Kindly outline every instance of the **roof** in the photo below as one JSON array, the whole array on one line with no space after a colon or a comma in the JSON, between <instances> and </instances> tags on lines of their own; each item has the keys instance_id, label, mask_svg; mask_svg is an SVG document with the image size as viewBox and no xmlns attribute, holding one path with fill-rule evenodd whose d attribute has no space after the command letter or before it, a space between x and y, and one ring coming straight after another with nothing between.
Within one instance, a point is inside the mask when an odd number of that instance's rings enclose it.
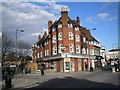
<instances>
[{"instance_id":1,"label":"roof","mask_svg":"<svg viewBox=\"0 0 120 90\"><path fill-rule=\"evenodd\" d=\"M113 49L107 52L119 51L120 51L120 49Z\"/></svg>"},{"instance_id":2,"label":"roof","mask_svg":"<svg viewBox=\"0 0 120 90\"><path fill-rule=\"evenodd\" d=\"M78 26L82 32L83 33L84 33L91 38L88 39L93 40L95 41L98 42L90 33L90 30L88 30L85 28L81 26L74 20L72 20L68 15L68 18L70 21L71 22L76 26ZM62 17L60 17L59 20L57 20L53 23L49 29L53 28L52 27L57 25L60 21ZM48 35L45 39L43 36L41 40L36 43L38 44L39 42L39 44L44 42L46 39L47 37L48 39ZM52 31L52 30L51 29L51 31Z\"/></svg>"}]
</instances>

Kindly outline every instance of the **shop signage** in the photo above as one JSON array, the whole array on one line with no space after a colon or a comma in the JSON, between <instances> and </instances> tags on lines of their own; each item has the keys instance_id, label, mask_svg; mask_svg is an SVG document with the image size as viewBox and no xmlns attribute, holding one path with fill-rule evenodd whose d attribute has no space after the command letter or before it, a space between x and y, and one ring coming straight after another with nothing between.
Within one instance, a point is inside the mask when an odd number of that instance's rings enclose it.
<instances>
[{"instance_id":1,"label":"shop signage","mask_svg":"<svg viewBox=\"0 0 120 90\"><path fill-rule=\"evenodd\" d=\"M88 62L92 62L92 60L88 60Z\"/></svg>"}]
</instances>

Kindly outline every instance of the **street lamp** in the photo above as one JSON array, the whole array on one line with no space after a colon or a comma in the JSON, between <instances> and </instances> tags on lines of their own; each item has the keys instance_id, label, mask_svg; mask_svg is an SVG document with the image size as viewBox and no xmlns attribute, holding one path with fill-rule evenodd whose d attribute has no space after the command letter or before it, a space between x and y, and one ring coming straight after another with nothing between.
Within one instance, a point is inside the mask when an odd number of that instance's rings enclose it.
<instances>
[{"instance_id":1,"label":"street lamp","mask_svg":"<svg viewBox=\"0 0 120 90\"><path fill-rule=\"evenodd\" d=\"M17 32L24 32L24 30L18 30L17 28L16 33L16 60L17 58Z\"/></svg>"},{"instance_id":2,"label":"street lamp","mask_svg":"<svg viewBox=\"0 0 120 90\"><path fill-rule=\"evenodd\" d=\"M90 33L88 36L88 51L89 59L90 59ZM92 66L91 60L88 61L90 61L90 69ZM89 30L89 31L96 30L96 28L91 29L93 30Z\"/></svg>"},{"instance_id":3,"label":"street lamp","mask_svg":"<svg viewBox=\"0 0 120 90\"><path fill-rule=\"evenodd\" d=\"M24 32L24 30L18 30L17 28L16 33L16 62L17 60L17 32ZM18 66L19 66L19 65L18 64ZM16 69L17 71L17 68Z\"/></svg>"}]
</instances>

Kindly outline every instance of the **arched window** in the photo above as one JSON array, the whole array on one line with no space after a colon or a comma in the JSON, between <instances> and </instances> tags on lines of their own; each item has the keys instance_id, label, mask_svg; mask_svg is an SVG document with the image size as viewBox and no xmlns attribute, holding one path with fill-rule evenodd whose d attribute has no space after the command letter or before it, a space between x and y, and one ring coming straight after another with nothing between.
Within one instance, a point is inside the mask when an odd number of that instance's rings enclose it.
<instances>
[{"instance_id":1,"label":"arched window","mask_svg":"<svg viewBox=\"0 0 120 90\"><path fill-rule=\"evenodd\" d=\"M80 42L80 36L78 35L76 35L76 42Z\"/></svg>"},{"instance_id":2,"label":"arched window","mask_svg":"<svg viewBox=\"0 0 120 90\"><path fill-rule=\"evenodd\" d=\"M78 44L76 47L76 53L80 53L80 46Z\"/></svg>"},{"instance_id":3,"label":"arched window","mask_svg":"<svg viewBox=\"0 0 120 90\"><path fill-rule=\"evenodd\" d=\"M74 45L73 44L69 44L69 48L70 52L74 52Z\"/></svg>"},{"instance_id":4,"label":"arched window","mask_svg":"<svg viewBox=\"0 0 120 90\"><path fill-rule=\"evenodd\" d=\"M56 36L53 36L52 39L52 43L56 43Z\"/></svg>"},{"instance_id":5,"label":"arched window","mask_svg":"<svg viewBox=\"0 0 120 90\"><path fill-rule=\"evenodd\" d=\"M58 52L61 53L62 53L62 48L63 48L62 44L59 44L58 48Z\"/></svg>"},{"instance_id":6,"label":"arched window","mask_svg":"<svg viewBox=\"0 0 120 90\"><path fill-rule=\"evenodd\" d=\"M73 33L71 32L69 32L69 40L73 40Z\"/></svg>"},{"instance_id":7,"label":"arched window","mask_svg":"<svg viewBox=\"0 0 120 90\"><path fill-rule=\"evenodd\" d=\"M58 40L62 40L62 33L61 31L58 35Z\"/></svg>"},{"instance_id":8,"label":"arched window","mask_svg":"<svg viewBox=\"0 0 120 90\"><path fill-rule=\"evenodd\" d=\"M56 55L57 53L57 47L55 45L53 48L53 55Z\"/></svg>"}]
</instances>

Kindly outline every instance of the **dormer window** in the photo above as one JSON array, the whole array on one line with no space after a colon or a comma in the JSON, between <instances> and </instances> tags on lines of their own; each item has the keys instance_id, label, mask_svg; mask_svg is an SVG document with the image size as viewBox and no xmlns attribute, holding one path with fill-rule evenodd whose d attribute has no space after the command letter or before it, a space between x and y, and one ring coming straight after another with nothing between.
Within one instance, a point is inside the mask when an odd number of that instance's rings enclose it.
<instances>
[{"instance_id":1,"label":"dormer window","mask_svg":"<svg viewBox=\"0 0 120 90\"><path fill-rule=\"evenodd\" d=\"M60 24L59 23L58 28L62 28L62 24Z\"/></svg>"},{"instance_id":2,"label":"dormer window","mask_svg":"<svg viewBox=\"0 0 120 90\"><path fill-rule=\"evenodd\" d=\"M52 31L55 32L56 30L55 26L54 28L53 26Z\"/></svg>"},{"instance_id":3,"label":"dormer window","mask_svg":"<svg viewBox=\"0 0 120 90\"><path fill-rule=\"evenodd\" d=\"M73 27L73 25L72 24L68 24L68 27Z\"/></svg>"},{"instance_id":4,"label":"dormer window","mask_svg":"<svg viewBox=\"0 0 120 90\"><path fill-rule=\"evenodd\" d=\"M75 30L78 31L79 29L79 27L75 27Z\"/></svg>"}]
</instances>

